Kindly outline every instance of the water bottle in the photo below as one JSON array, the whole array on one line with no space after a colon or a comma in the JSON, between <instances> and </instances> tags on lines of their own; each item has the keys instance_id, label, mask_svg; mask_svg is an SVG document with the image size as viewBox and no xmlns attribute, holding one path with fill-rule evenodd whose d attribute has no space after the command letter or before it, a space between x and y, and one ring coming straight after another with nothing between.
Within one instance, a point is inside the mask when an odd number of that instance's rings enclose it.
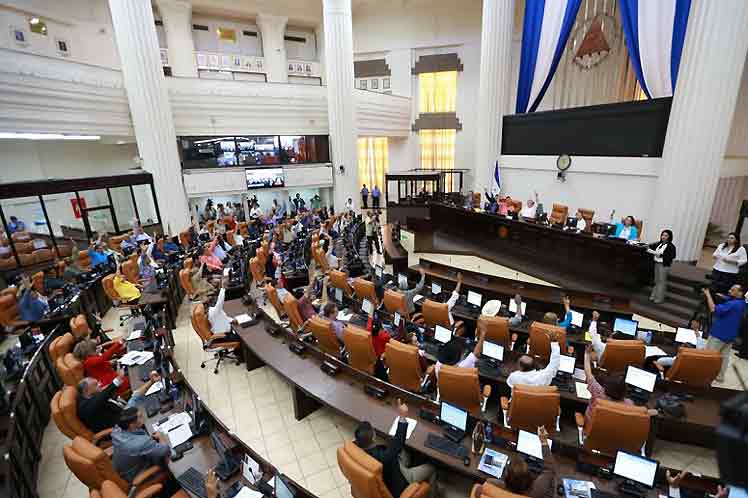
<instances>
[{"instance_id":1,"label":"water bottle","mask_svg":"<svg viewBox=\"0 0 748 498\"><path fill-rule=\"evenodd\" d=\"M484 429L484 441L489 444L493 442L493 436L492 432L493 428L491 423L486 421Z\"/></svg>"},{"instance_id":2,"label":"water bottle","mask_svg":"<svg viewBox=\"0 0 748 498\"><path fill-rule=\"evenodd\" d=\"M171 385L169 392L169 393L172 400L175 404L179 397L179 390L176 384L172 382Z\"/></svg>"}]
</instances>

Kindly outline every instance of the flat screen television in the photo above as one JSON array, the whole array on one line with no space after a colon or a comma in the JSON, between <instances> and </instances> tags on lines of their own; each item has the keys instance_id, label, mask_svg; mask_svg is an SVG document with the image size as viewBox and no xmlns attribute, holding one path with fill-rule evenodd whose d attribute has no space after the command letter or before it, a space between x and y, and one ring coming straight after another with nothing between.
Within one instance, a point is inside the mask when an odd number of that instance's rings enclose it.
<instances>
[{"instance_id":1,"label":"flat screen television","mask_svg":"<svg viewBox=\"0 0 748 498\"><path fill-rule=\"evenodd\" d=\"M246 169L245 172L248 189L270 188L279 187L285 187L283 168L256 168L254 169Z\"/></svg>"}]
</instances>

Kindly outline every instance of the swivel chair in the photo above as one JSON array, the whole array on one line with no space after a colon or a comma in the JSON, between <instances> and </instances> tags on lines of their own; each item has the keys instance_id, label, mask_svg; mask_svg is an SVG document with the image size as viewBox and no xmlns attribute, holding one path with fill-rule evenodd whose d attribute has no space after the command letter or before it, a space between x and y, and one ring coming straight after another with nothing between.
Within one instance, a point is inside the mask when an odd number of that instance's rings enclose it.
<instances>
[{"instance_id":1,"label":"swivel chair","mask_svg":"<svg viewBox=\"0 0 748 498\"><path fill-rule=\"evenodd\" d=\"M191 316L191 323L193 328L198 335L201 341L203 351L214 357L209 361L216 361L213 374L217 374L221 363L227 358L233 355L239 365L240 360L236 352L242 346L240 342L231 338L227 338L225 333L213 333L211 327L204 304L199 303L192 307ZM206 363L205 358L201 363L201 368L205 368Z\"/></svg>"},{"instance_id":2,"label":"swivel chair","mask_svg":"<svg viewBox=\"0 0 748 498\"><path fill-rule=\"evenodd\" d=\"M598 400L593 410L589 422L585 423L584 415L576 412L575 417L579 432L579 441L581 446L590 451L594 450L609 456L614 456L618 450L622 450L635 453L640 451L648 439L650 427L650 418L647 407L630 405L622 402L607 400Z\"/></svg>"},{"instance_id":3,"label":"swivel chair","mask_svg":"<svg viewBox=\"0 0 748 498\"><path fill-rule=\"evenodd\" d=\"M486 410L486 405L492 391L491 387L488 383L481 390L477 368L468 368L446 365L441 365L438 375L438 385L439 399L460 407L468 411L476 417Z\"/></svg>"}]
</instances>

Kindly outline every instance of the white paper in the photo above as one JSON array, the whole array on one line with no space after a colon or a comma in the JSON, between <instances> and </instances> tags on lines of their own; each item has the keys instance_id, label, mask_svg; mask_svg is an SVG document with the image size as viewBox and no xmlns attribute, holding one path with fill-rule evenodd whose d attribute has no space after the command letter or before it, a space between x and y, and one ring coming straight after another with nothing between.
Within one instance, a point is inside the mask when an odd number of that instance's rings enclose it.
<instances>
[{"instance_id":1,"label":"white paper","mask_svg":"<svg viewBox=\"0 0 748 498\"><path fill-rule=\"evenodd\" d=\"M159 382L156 382L146 391L145 396L149 396L162 390L164 386L162 381L157 381Z\"/></svg>"},{"instance_id":2,"label":"white paper","mask_svg":"<svg viewBox=\"0 0 748 498\"><path fill-rule=\"evenodd\" d=\"M140 330L136 330L132 332L131 333L126 340L130 341L140 339L142 336L142 331Z\"/></svg>"},{"instance_id":3,"label":"white paper","mask_svg":"<svg viewBox=\"0 0 748 498\"><path fill-rule=\"evenodd\" d=\"M543 461L542 447L540 438L537 434L522 430L520 430L518 435L517 446L517 451L534 457ZM548 439L548 445L551 450L552 448L552 440Z\"/></svg>"},{"instance_id":4,"label":"white paper","mask_svg":"<svg viewBox=\"0 0 748 498\"><path fill-rule=\"evenodd\" d=\"M142 352L136 351L131 351L123 355L118 361L120 365L129 366L133 365L138 364L138 361L141 356Z\"/></svg>"},{"instance_id":5,"label":"white paper","mask_svg":"<svg viewBox=\"0 0 748 498\"><path fill-rule=\"evenodd\" d=\"M339 311L337 317L337 321L342 321L349 322L353 315L352 313L348 314L344 313L343 311Z\"/></svg>"},{"instance_id":6,"label":"white paper","mask_svg":"<svg viewBox=\"0 0 748 498\"><path fill-rule=\"evenodd\" d=\"M676 333L675 342L684 344L688 344L697 345L697 336L695 331L691 329L684 328L678 327Z\"/></svg>"},{"instance_id":7,"label":"white paper","mask_svg":"<svg viewBox=\"0 0 748 498\"><path fill-rule=\"evenodd\" d=\"M245 479L253 485L258 479L262 477L262 473L260 470L260 464L248 455L245 455L242 472Z\"/></svg>"},{"instance_id":8,"label":"white paper","mask_svg":"<svg viewBox=\"0 0 748 498\"><path fill-rule=\"evenodd\" d=\"M666 356L666 353L660 348L656 346L646 346L645 349L645 355L646 357L657 356Z\"/></svg>"},{"instance_id":9,"label":"white paper","mask_svg":"<svg viewBox=\"0 0 748 498\"><path fill-rule=\"evenodd\" d=\"M240 325L248 322L251 321L251 318L247 313L236 316L235 318Z\"/></svg>"},{"instance_id":10,"label":"white paper","mask_svg":"<svg viewBox=\"0 0 748 498\"><path fill-rule=\"evenodd\" d=\"M224 277L228 277L229 275L230 270L229 268L225 268L223 271L223 275Z\"/></svg>"},{"instance_id":11,"label":"white paper","mask_svg":"<svg viewBox=\"0 0 748 498\"><path fill-rule=\"evenodd\" d=\"M578 397L582 399L591 399L592 396L587 386L587 384L579 382L575 382L576 387L576 391L577 397Z\"/></svg>"},{"instance_id":12,"label":"white paper","mask_svg":"<svg viewBox=\"0 0 748 498\"><path fill-rule=\"evenodd\" d=\"M142 365L146 363L151 360L154 356L154 353L150 351L142 351L138 357L136 363L138 365Z\"/></svg>"},{"instance_id":13,"label":"white paper","mask_svg":"<svg viewBox=\"0 0 748 498\"><path fill-rule=\"evenodd\" d=\"M579 368L575 368L573 376L576 379L582 381L586 381L586 374L584 370Z\"/></svg>"},{"instance_id":14,"label":"white paper","mask_svg":"<svg viewBox=\"0 0 748 498\"><path fill-rule=\"evenodd\" d=\"M477 469L500 480L508 460L508 456L489 448L485 448L484 452L481 458ZM493 458L493 465L488 465L485 463L487 454Z\"/></svg>"},{"instance_id":15,"label":"white paper","mask_svg":"<svg viewBox=\"0 0 748 498\"><path fill-rule=\"evenodd\" d=\"M406 418L408 425L406 433L406 440L410 438L417 424L417 420L410 418ZM390 436L395 436L397 429L398 423L401 417L396 417L394 420L389 433Z\"/></svg>"},{"instance_id":16,"label":"white paper","mask_svg":"<svg viewBox=\"0 0 748 498\"><path fill-rule=\"evenodd\" d=\"M418 302L424 298L424 296L419 294L416 294L414 297L413 301L416 302Z\"/></svg>"},{"instance_id":17,"label":"white paper","mask_svg":"<svg viewBox=\"0 0 748 498\"><path fill-rule=\"evenodd\" d=\"M190 416L187 412L180 412L171 415L167 420L160 425L153 425L153 431L158 432L166 433L172 429L180 425L187 424L191 423L192 420Z\"/></svg>"},{"instance_id":18,"label":"white paper","mask_svg":"<svg viewBox=\"0 0 748 498\"><path fill-rule=\"evenodd\" d=\"M263 493L256 491L244 486L235 496L235 498L261 498L264 496Z\"/></svg>"},{"instance_id":19,"label":"white paper","mask_svg":"<svg viewBox=\"0 0 748 498\"><path fill-rule=\"evenodd\" d=\"M173 449L181 444L185 443L192 437L192 433L190 428L188 424L182 424L172 429L167 432L171 448Z\"/></svg>"}]
</instances>

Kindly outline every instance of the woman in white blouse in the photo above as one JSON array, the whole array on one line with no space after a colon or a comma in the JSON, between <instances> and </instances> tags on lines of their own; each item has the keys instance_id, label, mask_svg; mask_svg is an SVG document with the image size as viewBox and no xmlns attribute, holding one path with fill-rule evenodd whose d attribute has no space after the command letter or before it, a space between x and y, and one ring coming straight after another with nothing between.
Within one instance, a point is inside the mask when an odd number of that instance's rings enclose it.
<instances>
[{"instance_id":1,"label":"woman in white blouse","mask_svg":"<svg viewBox=\"0 0 748 498\"><path fill-rule=\"evenodd\" d=\"M660 241L653 243L648 246L647 252L653 256L654 262L654 277L655 283L649 299L657 304L664 302L665 293L667 288L667 282L670 269L673 260L676 256L676 249L673 243L673 235L671 230L663 230L660 237Z\"/></svg>"},{"instance_id":2,"label":"woman in white blouse","mask_svg":"<svg viewBox=\"0 0 748 498\"><path fill-rule=\"evenodd\" d=\"M736 233L732 232L728 234L726 242L721 243L713 253L715 260L712 273L712 288L717 292L726 292L730 287L736 283L740 266L744 265L748 260L748 256Z\"/></svg>"}]
</instances>

